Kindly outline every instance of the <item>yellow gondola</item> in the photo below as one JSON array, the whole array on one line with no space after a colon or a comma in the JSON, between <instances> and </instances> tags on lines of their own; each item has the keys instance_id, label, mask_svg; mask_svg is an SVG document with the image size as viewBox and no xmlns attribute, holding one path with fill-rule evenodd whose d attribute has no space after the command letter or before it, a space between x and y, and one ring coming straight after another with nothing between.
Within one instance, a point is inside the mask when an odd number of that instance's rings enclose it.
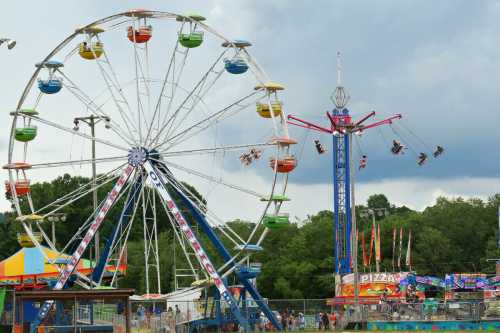
<instances>
[{"instance_id":1,"label":"yellow gondola","mask_svg":"<svg viewBox=\"0 0 500 333\"><path fill-rule=\"evenodd\" d=\"M265 118L271 118L271 114L270 110L269 105L268 103L260 103L260 102L256 104L257 113L262 117ZM271 107L273 112L273 116L276 117L280 116L282 112L282 103L278 101L275 101L271 102Z\"/></svg>"},{"instance_id":2,"label":"yellow gondola","mask_svg":"<svg viewBox=\"0 0 500 333\"><path fill-rule=\"evenodd\" d=\"M17 236L18 243L19 243L21 247L26 247L30 248L36 246L28 234L24 233L18 233ZM41 233L33 232L34 237L38 243L41 243L43 240Z\"/></svg>"},{"instance_id":3,"label":"yellow gondola","mask_svg":"<svg viewBox=\"0 0 500 333\"><path fill-rule=\"evenodd\" d=\"M93 60L98 58L102 55L103 51L103 43L99 42L92 43L90 47L86 42L82 42L79 46L79 55L83 58L89 60Z\"/></svg>"}]
</instances>

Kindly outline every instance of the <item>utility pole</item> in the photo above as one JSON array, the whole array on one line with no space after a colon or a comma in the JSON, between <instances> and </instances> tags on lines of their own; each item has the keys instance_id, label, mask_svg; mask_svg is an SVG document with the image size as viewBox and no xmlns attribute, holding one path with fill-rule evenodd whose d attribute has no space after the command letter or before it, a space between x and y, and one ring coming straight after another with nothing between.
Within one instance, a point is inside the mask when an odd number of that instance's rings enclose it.
<instances>
[{"instance_id":1,"label":"utility pole","mask_svg":"<svg viewBox=\"0 0 500 333\"><path fill-rule=\"evenodd\" d=\"M55 229L55 223L58 222L65 222L67 217L65 213L54 213L50 215L47 218L48 221L51 222L51 240L53 245L55 246L56 242Z\"/></svg>"},{"instance_id":2,"label":"utility pole","mask_svg":"<svg viewBox=\"0 0 500 333\"><path fill-rule=\"evenodd\" d=\"M105 121L105 128L110 129L110 118L105 116L98 116L92 115L85 117L78 117L74 118L74 130L78 132L80 122L87 124L90 128L92 140L91 147L92 169L93 206L94 214L97 210L98 203L97 199L96 178L96 155L95 132L95 125L101 121ZM95 248L95 261L97 262L99 258L100 251L99 244L99 231L97 231L94 238Z\"/></svg>"}]
</instances>

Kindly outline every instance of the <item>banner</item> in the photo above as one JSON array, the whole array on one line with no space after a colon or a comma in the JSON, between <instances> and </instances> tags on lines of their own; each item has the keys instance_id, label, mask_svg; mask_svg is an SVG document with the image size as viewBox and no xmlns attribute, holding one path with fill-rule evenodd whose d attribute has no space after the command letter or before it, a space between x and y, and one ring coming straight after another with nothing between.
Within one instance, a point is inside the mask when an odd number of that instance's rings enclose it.
<instances>
[{"instance_id":1,"label":"banner","mask_svg":"<svg viewBox=\"0 0 500 333\"><path fill-rule=\"evenodd\" d=\"M396 234L396 227L393 227L392 244L392 269L394 272L395 268L395 252Z\"/></svg>"},{"instance_id":2,"label":"banner","mask_svg":"<svg viewBox=\"0 0 500 333\"><path fill-rule=\"evenodd\" d=\"M398 260L397 265L398 263L398 269L401 270L401 266L402 248L402 243L403 233L403 229L401 226L400 230L399 241L399 253Z\"/></svg>"},{"instance_id":3,"label":"banner","mask_svg":"<svg viewBox=\"0 0 500 333\"><path fill-rule=\"evenodd\" d=\"M399 285L401 281L405 280L408 276L408 272L403 272L399 273L374 273L360 274L359 285L359 297L374 296L381 296L386 289L389 297L400 297L404 295ZM348 274L342 277L341 291L340 296L351 297L354 295L354 274Z\"/></svg>"},{"instance_id":4,"label":"banner","mask_svg":"<svg viewBox=\"0 0 500 333\"><path fill-rule=\"evenodd\" d=\"M367 257L365 241L365 236L364 232L361 233L361 237L362 255L363 267L367 267L369 265L368 261L368 257Z\"/></svg>"},{"instance_id":5,"label":"banner","mask_svg":"<svg viewBox=\"0 0 500 333\"><path fill-rule=\"evenodd\" d=\"M378 224L377 226L377 230L376 247L376 260L379 264L381 261L381 249L380 244L381 246L380 231L380 224Z\"/></svg>"},{"instance_id":6,"label":"banner","mask_svg":"<svg viewBox=\"0 0 500 333\"><path fill-rule=\"evenodd\" d=\"M369 265L371 265L371 263L373 251L375 236L375 225L373 221L372 226L371 233L370 246L369 261Z\"/></svg>"},{"instance_id":7,"label":"banner","mask_svg":"<svg viewBox=\"0 0 500 333\"><path fill-rule=\"evenodd\" d=\"M405 262L406 266L410 268L411 271L411 229L409 232L407 247L406 259Z\"/></svg>"}]
</instances>

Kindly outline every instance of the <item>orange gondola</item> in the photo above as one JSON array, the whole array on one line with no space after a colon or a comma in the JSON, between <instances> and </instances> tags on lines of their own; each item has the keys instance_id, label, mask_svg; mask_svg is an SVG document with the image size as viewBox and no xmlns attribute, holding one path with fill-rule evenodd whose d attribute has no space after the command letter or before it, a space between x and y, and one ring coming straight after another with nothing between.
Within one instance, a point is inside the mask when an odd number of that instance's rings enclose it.
<instances>
[{"instance_id":1,"label":"orange gondola","mask_svg":"<svg viewBox=\"0 0 500 333\"><path fill-rule=\"evenodd\" d=\"M149 24L148 26L142 26L137 30L130 26L127 29L127 35L128 39L132 42L139 43L143 43L147 42L151 39L152 35L152 28Z\"/></svg>"},{"instance_id":2,"label":"orange gondola","mask_svg":"<svg viewBox=\"0 0 500 333\"><path fill-rule=\"evenodd\" d=\"M288 156L281 159L276 160L275 158L271 158L270 161L270 166L274 171L276 166L276 171L279 173L288 173L292 171L296 168L297 164L297 159L293 156Z\"/></svg>"},{"instance_id":3,"label":"orange gondola","mask_svg":"<svg viewBox=\"0 0 500 333\"><path fill-rule=\"evenodd\" d=\"M17 196L23 196L27 195L30 191L30 181L25 179L21 179L14 182L14 188ZM5 184L6 194L7 196L11 196L12 192L12 188L11 183L10 181L6 181Z\"/></svg>"}]
</instances>

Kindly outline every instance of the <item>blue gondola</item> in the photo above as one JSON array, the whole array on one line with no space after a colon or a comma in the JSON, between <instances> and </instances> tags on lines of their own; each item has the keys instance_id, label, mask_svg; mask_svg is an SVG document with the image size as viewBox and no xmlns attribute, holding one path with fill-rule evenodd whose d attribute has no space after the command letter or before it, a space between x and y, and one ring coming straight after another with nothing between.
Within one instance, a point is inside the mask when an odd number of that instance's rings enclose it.
<instances>
[{"instance_id":1,"label":"blue gondola","mask_svg":"<svg viewBox=\"0 0 500 333\"><path fill-rule=\"evenodd\" d=\"M261 270L260 266L255 266L252 265L248 266L240 266L236 268L236 273L240 276L246 279L253 279L257 277L261 271Z\"/></svg>"},{"instance_id":2,"label":"blue gondola","mask_svg":"<svg viewBox=\"0 0 500 333\"><path fill-rule=\"evenodd\" d=\"M240 74L244 73L248 70L249 66L248 65L243 58L236 57L232 59L226 59L224 60L225 66L226 71L232 74Z\"/></svg>"},{"instance_id":3,"label":"blue gondola","mask_svg":"<svg viewBox=\"0 0 500 333\"><path fill-rule=\"evenodd\" d=\"M41 92L47 94L53 94L57 93L61 90L62 86L62 81L59 79L55 78L53 79L43 80L39 79L38 82L38 86Z\"/></svg>"}]
</instances>

